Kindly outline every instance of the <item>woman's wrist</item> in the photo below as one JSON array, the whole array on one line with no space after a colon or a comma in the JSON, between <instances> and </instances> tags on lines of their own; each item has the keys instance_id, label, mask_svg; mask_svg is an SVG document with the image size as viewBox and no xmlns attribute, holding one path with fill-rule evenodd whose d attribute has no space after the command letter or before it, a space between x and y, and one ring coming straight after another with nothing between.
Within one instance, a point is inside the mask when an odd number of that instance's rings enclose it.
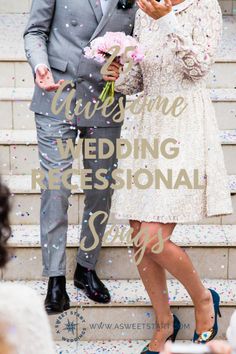
<instances>
[{"instance_id":1,"label":"woman's wrist","mask_svg":"<svg viewBox=\"0 0 236 354\"><path fill-rule=\"evenodd\" d=\"M179 27L179 24L175 14L173 10L166 15L158 19L157 22L163 33L164 32L166 34L175 33Z\"/></svg>"},{"instance_id":2,"label":"woman's wrist","mask_svg":"<svg viewBox=\"0 0 236 354\"><path fill-rule=\"evenodd\" d=\"M164 17L165 17L170 13L172 12L172 8L168 8L165 12L157 13L153 13L153 19L158 20L159 20Z\"/></svg>"}]
</instances>

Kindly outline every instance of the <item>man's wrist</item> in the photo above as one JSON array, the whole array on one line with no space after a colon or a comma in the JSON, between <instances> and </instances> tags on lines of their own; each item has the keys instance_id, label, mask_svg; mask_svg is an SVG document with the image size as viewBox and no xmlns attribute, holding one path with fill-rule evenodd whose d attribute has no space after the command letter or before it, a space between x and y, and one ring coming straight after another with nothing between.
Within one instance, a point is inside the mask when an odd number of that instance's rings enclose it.
<instances>
[{"instance_id":1,"label":"man's wrist","mask_svg":"<svg viewBox=\"0 0 236 354\"><path fill-rule=\"evenodd\" d=\"M42 63L38 64L34 67L34 72L36 73L38 68L41 66L43 66L47 68L49 71L50 69L46 64Z\"/></svg>"}]
</instances>

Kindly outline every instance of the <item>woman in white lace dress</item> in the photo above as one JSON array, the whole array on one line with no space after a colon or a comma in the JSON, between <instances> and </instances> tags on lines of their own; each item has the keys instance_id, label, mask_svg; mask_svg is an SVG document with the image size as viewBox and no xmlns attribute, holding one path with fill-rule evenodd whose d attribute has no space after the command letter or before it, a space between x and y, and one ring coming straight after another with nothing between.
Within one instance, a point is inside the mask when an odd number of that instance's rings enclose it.
<instances>
[{"instance_id":1,"label":"woman in white lace dress","mask_svg":"<svg viewBox=\"0 0 236 354\"><path fill-rule=\"evenodd\" d=\"M48 318L44 308L43 301L34 290L26 286L11 282L2 282L0 284L0 354L56 354ZM8 260L7 241L10 236L11 232L8 219L9 213L9 198L10 194L7 188L1 184L0 179L0 273Z\"/></svg>"},{"instance_id":2,"label":"woman in white lace dress","mask_svg":"<svg viewBox=\"0 0 236 354\"><path fill-rule=\"evenodd\" d=\"M138 0L139 9L136 18L135 35L144 48L145 58L141 64L132 68L127 74L121 74L118 80L118 63L110 66L111 74L103 78L107 80L116 80L116 90L130 96L142 91L143 102L147 98L155 100L159 96L166 98L172 103L179 97L177 110L163 109L148 111L147 106L138 114L131 113L130 102L127 107L127 115L122 137L129 139L134 145L136 139L147 139L150 144L157 138L161 147L159 157L147 153L142 159L133 156L119 161L119 168L123 170L132 169L133 177L138 169L148 170L153 176L159 169L167 179L170 170L170 183L164 183L164 178L156 177L158 183L153 183L145 189L141 189L139 185L145 185L152 180L150 176L144 173L137 178L133 178L131 187L117 190L114 197L113 208L118 218L129 219L133 231L133 237L140 235L139 241L144 243L147 231L149 238L144 257L138 267L140 275L152 302L160 329L155 333L149 346L143 352L148 353L157 352L162 348L165 341L173 332L173 317L170 311L165 271L166 269L183 284L190 295L195 307L196 329L194 336L194 341L203 343L213 339L217 332L217 316L220 299L217 293L204 287L191 261L184 251L169 240L177 223L198 222L207 217L233 213L227 177L215 114L206 86L207 76L211 69L222 33L222 14L217 0L169 0L159 3L154 0ZM157 236L160 230L165 241L162 252L156 253ZM140 245L134 243L135 252L139 251ZM178 321L175 317L176 327L175 335L178 329Z\"/></svg>"}]
</instances>

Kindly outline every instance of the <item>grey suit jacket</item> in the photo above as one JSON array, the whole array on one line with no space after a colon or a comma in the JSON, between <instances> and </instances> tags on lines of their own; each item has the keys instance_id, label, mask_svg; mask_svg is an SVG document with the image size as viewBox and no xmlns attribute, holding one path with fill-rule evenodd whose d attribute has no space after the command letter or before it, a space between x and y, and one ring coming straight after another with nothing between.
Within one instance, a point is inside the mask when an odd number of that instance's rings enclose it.
<instances>
[{"instance_id":1,"label":"grey suit jacket","mask_svg":"<svg viewBox=\"0 0 236 354\"><path fill-rule=\"evenodd\" d=\"M95 103L99 96L105 84L103 80L100 72L102 65L93 60L85 58L83 49L89 45L90 41L97 37L102 36L108 31L114 32L121 31L129 35L132 34L137 5L130 9L117 9L118 0L110 0L109 10L104 17L98 0L33 0L30 16L24 35L26 56L33 70L37 64L43 63L51 68L54 78L56 82L61 79L73 81L75 84L76 94L75 94L70 107L73 113L77 99L82 99L83 106L89 101ZM56 116L51 110L51 104L55 93L50 93L43 91L36 85L30 109L37 113L54 117ZM78 117L78 126L99 126L101 127L120 126L123 122L118 123L114 122L111 115L109 118L104 118L99 110L90 120L86 119L83 114ZM59 98L65 100L71 90L71 86L67 86ZM122 94L116 92L116 100L113 107L117 106L117 101ZM63 110L58 116L65 119L65 110ZM118 107L113 114L116 114L119 109ZM108 111L113 111L111 107Z\"/></svg>"}]
</instances>

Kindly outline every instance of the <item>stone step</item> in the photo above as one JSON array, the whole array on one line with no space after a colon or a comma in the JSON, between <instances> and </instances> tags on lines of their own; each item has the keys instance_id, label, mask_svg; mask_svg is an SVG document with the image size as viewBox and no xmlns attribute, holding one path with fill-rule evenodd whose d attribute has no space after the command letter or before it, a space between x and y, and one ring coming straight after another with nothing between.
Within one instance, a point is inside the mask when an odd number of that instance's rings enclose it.
<instances>
[{"instance_id":1,"label":"stone step","mask_svg":"<svg viewBox=\"0 0 236 354\"><path fill-rule=\"evenodd\" d=\"M24 49L23 36L22 36L28 20L28 14L0 14L0 25L1 29L0 38L0 46L1 50L0 55L0 61L19 62L26 62L26 59ZM216 55L216 62L235 62L236 58L235 37L235 28L236 16L223 16L223 27L222 42L218 51ZM15 31L16 26L18 30Z\"/></svg>"},{"instance_id":2,"label":"stone step","mask_svg":"<svg viewBox=\"0 0 236 354\"><path fill-rule=\"evenodd\" d=\"M18 2L19 1L11 0L1 0L0 5L0 14L10 14L8 13L19 14L29 12L30 8L31 0L22 0ZM225 15L232 15L234 12L234 0L219 0L222 10Z\"/></svg>"},{"instance_id":3,"label":"stone step","mask_svg":"<svg viewBox=\"0 0 236 354\"><path fill-rule=\"evenodd\" d=\"M179 225L175 228L172 239L176 244L184 248L191 258L201 277L214 279L216 274L222 279L236 279L236 268L235 264L236 250L236 225ZM42 268L39 225L17 225L12 228L12 236L9 241L12 257L7 267L3 272L2 276L4 280L38 280L42 279ZM99 276L104 279L139 279L139 277L133 257L133 252L132 245L129 239L129 225L108 225L104 236L102 249L97 268ZM69 226L67 248L67 278L72 280L76 264L76 256L78 251L79 237L81 229L81 225L73 226Z\"/></svg>"},{"instance_id":4,"label":"stone step","mask_svg":"<svg viewBox=\"0 0 236 354\"><path fill-rule=\"evenodd\" d=\"M16 225L22 224L24 225L31 224L29 225L39 224L40 200L40 195L38 190L32 192L31 187L30 176L3 176L5 182L13 188L12 201L13 199L13 206L11 214L11 224ZM69 209L68 213L69 217L69 223L73 225L81 224L82 220L84 201L84 196L79 192L72 194L69 200ZM234 209L234 213L231 215L207 218L199 222L201 224L236 224L236 197L235 176L230 176L229 181L232 194L232 200ZM112 212L110 218L110 224L120 224L122 223L127 224L127 220L117 220Z\"/></svg>"},{"instance_id":5,"label":"stone step","mask_svg":"<svg viewBox=\"0 0 236 354\"><path fill-rule=\"evenodd\" d=\"M23 15L19 14L0 14L0 87L17 88L24 88L33 87L33 77L31 69L27 62L25 57L23 40L22 35L28 18L28 14ZM209 87L218 88L234 88L236 84L236 41L235 36L236 16L224 16L223 36L222 43L216 58L216 62L209 76L208 83ZM226 1L227 5L230 3ZM1 11L1 4L0 6L0 13Z\"/></svg>"},{"instance_id":6,"label":"stone step","mask_svg":"<svg viewBox=\"0 0 236 354\"><path fill-rule=\"evenodd\" d=\"M221 4L222 11L224 14L229 15L235 14L236 13L235 9L236 10L235 0L219 0L220 6Z\"/></svg>"},{"instance_id":7,"label":"stone step","mask_svg":"<svg viewBox=\"0 0 236 354\"><path fill-rule=\"evenodd\" d=\"M75 288L71 281L68 281L67 288L71 301L71 309L62 314L49 316L55 342L66 340L70 341L83 340L87 341L120 340L149 340L152 336L155 326L155 317L147 294L140 280L109 280L104 282L111 292L112 300L110 304L104 305L95 303L86 298L82 291ZM195 325L193 307L192 303L185 289L175 280L168 280L168 284L170 304L174 313L178 316L182 324L181 330L178 336L178 340L191 340L193 335ZM203 282L206 287L216 289L219 293L221 297L221 309L222 317L219 321L219 338L224 338L231 317L236 305L236 280L212 279L204 279ZM38 293L44 299L46 293L47 281L18 281L35 289Z\"/></svg>"},{"instance_id":8,"label":"stone step","mask_svg":"<svg viewBox=\"0 0 236 354\"><path fill-rule=\"evenodd\" d=\"M0 73L5 73L0 78L0 87L13 88L26 88L33 87L34 83L33 78L32 71L30 67L27 62L23 61L12 61L0 60ZM208 84L207 84L209 88L235 88L236 84L236 73L235 75L236 67L236 58L229 60L222 59L219 57L216 62L213 66L210 72L208 79Z\"/></svg>"},{"instance_id":9,"label":"stone step","mask_svg":"<svg viewBox=\"0 0 236 354\"><path fill-rule=\"evenodd\" d=\"M235 88L236 86L236 62L218 62L213 65L212 69L209 74L207 86L210 88Z\"/></svg>"},{"instance_id":10,"label":"stone step","mask_svg":"<svg viewBox=\"0 0 236 354\"><path fill-rule=\"evenodd\" d=\"M16 89L12 88L0 88L0 110L5 118L0 121L0 130L35 130L34 114L29 109L30 100L34 91L29 88L20 88ZM214 89L210 91L212 99L216 112L219 128L223 130L235 129L236 125L236 90L232 89ZM32 139L29 136L28 139Z\"/></svg>"},{"instance_id":11,"label":"stone step","mask_svg":"<svg viewBox=\"0 0 236 354\"><path fill-rule=\"evenodd\" d=\"M10 13L2 14L0 12L0 62L11 62L16 63L21 62L26 63L26 59L24 49L23 37L23 33L27 23L28 19L28 14L8 14ZM223 16L223 35L221 47L219 49L216 58L217 62L236 62L235 33L235 28L236 16ZM10 0L5 0L8 1L10 4ZM3 0L1 0L1 5Z\"/></svg>"},{"instance_id":12,"label":"stone step","mask_svg":"<svg viewBox=\"0 0 236 354\"><path fill-rule=\"evenodd\" d=\"M36 136L36 131L8 130L0 130L0 165L1 173L7 175L7 174L22 175L31 175L33 170L39 168L38 150ZM220 132L219 138L222 144L226 168L229 175L236 174L236 129L232 130L225 130ZM81 162L81 155L80 158L74 163L82 166Z\"/></svg>"},{"instance_id":13,"label":"stone step","mask_svg":"<svg viewBox=\"0 0 236 354\"><path fill-rule=\"evenodd\" d=\"M17 194L40 194L40 187L37 185L35 189L32 186L32 176L30 175L3 175L2 178L4 182L8 185L14 195ZM236 194L236 175L230 175L228 176L230 191L231 189L231 194ZM79 185L80 185L80 178L77 176L73 176L72 183ZM83 194L83 190L80 188L77 189L72 191L72 194Z\"/></svg>"},{"instance_id":14,"label":"stone step","mask_svg":"<svg viewBox=\"0 0 236 354\"><path fill-rule=\"evenodd\" d=\"M5 73L0 78L0 87L13 88L26 88L33 87L33 78L32 71L30 67L27 62L21 61L6 61L0 60L0 73ZM208 78L208 88L235 88L236 84L236 73L235 75L236 67L236 58L231 60L225 61L225 59L217 58L217 62L213 66Z\"/></svg>"},{"instance_id":15,"label":"stone step","mask_svg":"<svg viewBox=\"0 0 236 354\"><path fill-rule=\"evenodd\" d=\"M137 354L141 353L142 349L150 342L142 340L119 340L117 341L83 341L68 343L64 341L55 342L57 354L107 354L111 353L122 354ZM191 344L191 341L183 341L177 340L176 343L179 344L187 345Z\"/></svg>"},{"instance_id":16,"label":"stone step","mask_svg":"<svg viewBox=\"0 0 236 354\"><path fill-rule=\"evenodd\" d=\"M127 340L120 340L118 341L82 341L69 343L61 341L55 343L56 347L56 353L59 354L107 354L111 353L120 354L135 354L141 353L142 349L148 344L148 341L136 340L137 341ZM189 341L177 341L177 343L183 343L187 344Z\"/></svg>"},{"instance_id":17,"label":"stone step","mask_svg":"<svg viewBox=\"0 0 236 354\"><path fill-rule=\"evenodd\" d=\"M23 0L15 2L14 0L1 0L0 7L0 14L4 14L13 13L13 14L18 13L22 13L29 12L31 3L31 0Z\"/></svg>"},{"instance_id":18,"label":"stone step","mask_svg":"<svg viewBox=\"0 0 236 354\"><path fill-rule=\"evenodd\" d=\"M39 223L40 205L40 194L13 194L12 199L13 205L11 215L11 225L17 225L21 224L24 225L33 225ZM84 196L80 194L73 194L69 199L69 205L68 216L69 224L74 225L80 224L82 222L82 218L84 205ZM232 200L234 212L230 215L210 217L203 219L195 224L199 224L232 225L236 225L236 194L232 194ZM124 219L116 219L115 215L112 212L109 219L109 224L126 224L129 222Z\"/></svg>"}]
</instances>

